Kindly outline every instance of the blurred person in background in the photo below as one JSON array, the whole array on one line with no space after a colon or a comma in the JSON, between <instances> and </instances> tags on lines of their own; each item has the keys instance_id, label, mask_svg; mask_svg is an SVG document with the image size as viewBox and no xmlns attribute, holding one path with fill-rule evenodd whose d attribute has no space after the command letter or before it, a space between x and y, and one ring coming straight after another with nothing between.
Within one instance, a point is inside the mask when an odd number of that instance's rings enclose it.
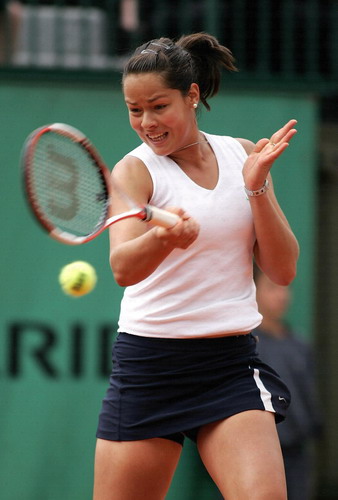
<instances>
[{"instance_id":1,"label":"blurred person in background","mask_svg":"<svg viewBox=\"0 0 338 500\"><path fill-rule=\"evenodd\" d=\"M20 20L21 3L14 0L0 0L0 65L10 62L15 46L15 40L17 35L18 27Z\"/></svg>"},{"instance_id":2,"label":"blurred person in background","mask_svg":"<svg viewBox=\"0 0 338 500\"><path fill-rule=\"evenodd\" d=\"M274 368L287 385L291 393L291 402L286 419L277 428L281 444L285 466L288 492L288 500L309 500L313 498L314 472L314 453L313 446L315 437L319 435L321 425L318 399L316 388L315 366L311 346L300 338L294 330L287 324L285 317L291 298L291 289L287 286L281 286L272 282L266 275L255 266L255 278L258 308L263 317L262 323L253 333L258 336L258 349L259 358Z\"/></svg>"}]
</instances>

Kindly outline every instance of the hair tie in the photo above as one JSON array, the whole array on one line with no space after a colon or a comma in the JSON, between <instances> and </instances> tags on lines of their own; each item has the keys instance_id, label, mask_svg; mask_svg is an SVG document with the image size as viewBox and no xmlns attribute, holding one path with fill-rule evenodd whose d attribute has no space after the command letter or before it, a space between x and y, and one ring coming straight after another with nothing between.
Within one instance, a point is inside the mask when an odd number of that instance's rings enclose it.
<instances>
[{"instance_id":1,"label":"hair tie","mask_svg":"<svg viewBox=\"0 0 338 500\"><path fill-rule=\"evenodd\" d=\"M141 54L152 53L158 54L156 53L158 53L160 49L168 50L172 48L173 45L168 45L161 42L149 41L151 42L148 42L145 48L141 52ZM159 48L159 50L155 50L147 47L154 46Z\"/></svg>"}]
</instances>

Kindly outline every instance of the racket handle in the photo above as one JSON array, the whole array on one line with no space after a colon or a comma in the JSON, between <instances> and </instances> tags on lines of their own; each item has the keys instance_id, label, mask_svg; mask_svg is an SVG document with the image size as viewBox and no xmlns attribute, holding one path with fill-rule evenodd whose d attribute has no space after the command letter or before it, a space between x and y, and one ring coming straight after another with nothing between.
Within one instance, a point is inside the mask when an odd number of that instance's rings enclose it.
<instances>
[{"instance_id":1,"label":"racket handle","mask_svg":"<svg viewBox=\"0 0 338 500\"><path fill-rule=\"evenodd\" d=\"M175 214L162 209L160 209L151 205L147 205L145 208L146 212L146 216L145 221L150 222L155 225L157 225L166 228L171 228L180 220L179 216Z\"/></svg>"}]
</instances>

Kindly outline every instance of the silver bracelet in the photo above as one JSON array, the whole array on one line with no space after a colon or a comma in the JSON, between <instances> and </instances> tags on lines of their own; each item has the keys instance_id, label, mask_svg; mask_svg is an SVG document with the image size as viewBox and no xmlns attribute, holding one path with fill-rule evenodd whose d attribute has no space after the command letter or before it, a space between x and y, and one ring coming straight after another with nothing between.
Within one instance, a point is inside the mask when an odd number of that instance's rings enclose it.
<instances>
[{"instance_id":1,"label":"silver bracelet","mask_svg":"<svg viewBox=\"0 0 338 500\"><path fill-rule=\"evenodd\" d=\"M260 189L256 190L251 190L247 189L244 185L244 189L247 196L252 197L256 197L261 195L265 193L269 188L269 183L267 179L264 182L263 186Z\"/></svg>"}]
</instances>

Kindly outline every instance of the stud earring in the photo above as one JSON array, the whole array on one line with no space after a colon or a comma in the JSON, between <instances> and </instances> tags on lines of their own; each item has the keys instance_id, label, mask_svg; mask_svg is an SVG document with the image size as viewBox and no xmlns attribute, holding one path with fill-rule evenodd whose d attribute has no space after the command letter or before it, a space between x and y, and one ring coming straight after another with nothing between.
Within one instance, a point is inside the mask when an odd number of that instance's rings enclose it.
<instances>
[{"instance_id":1,"label":"stud earring","mask_svg":"<svg viewBox=\"0 0 338 500\"><path fill-rule=\"evenodd\" d=\"M194 103L193 106L195 109L199 106L198 105L197 103Z\"/></svg>"}]
</instances>

